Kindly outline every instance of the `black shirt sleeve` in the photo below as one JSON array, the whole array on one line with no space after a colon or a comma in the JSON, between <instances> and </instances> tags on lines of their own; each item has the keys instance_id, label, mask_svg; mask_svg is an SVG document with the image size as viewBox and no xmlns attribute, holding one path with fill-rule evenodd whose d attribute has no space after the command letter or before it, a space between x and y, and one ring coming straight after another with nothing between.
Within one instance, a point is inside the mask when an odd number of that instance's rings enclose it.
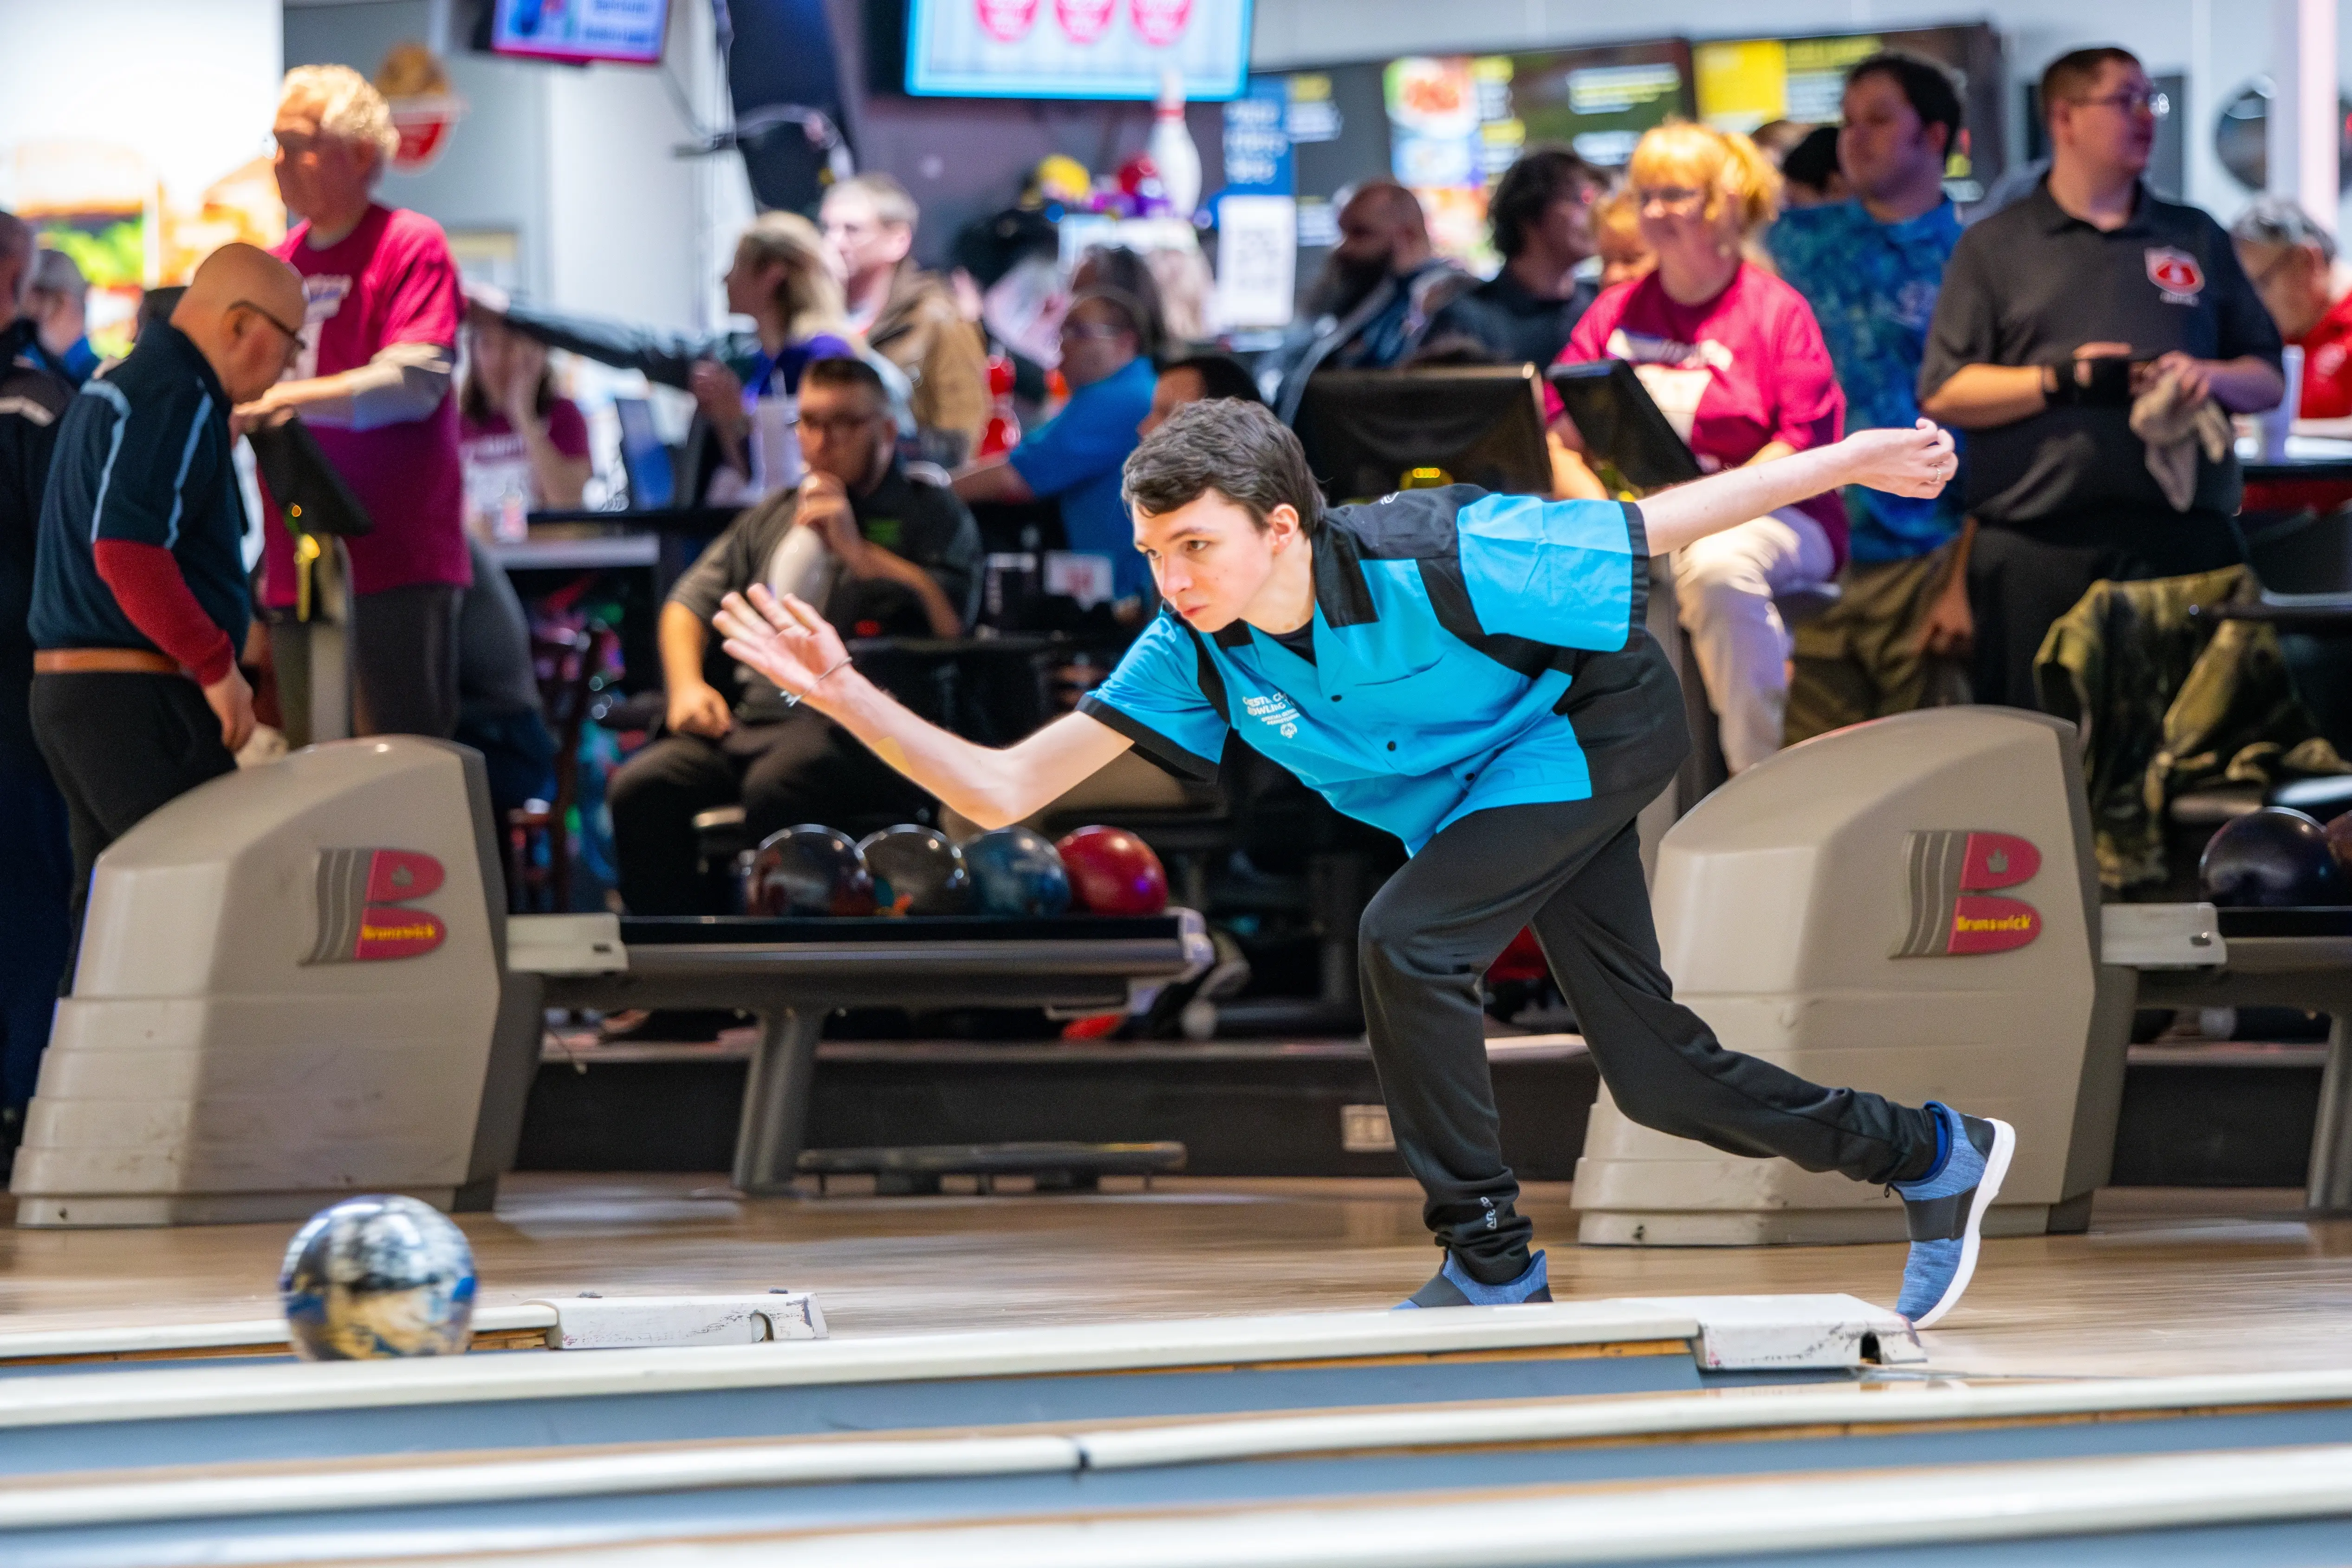
<instances>
[{"instance_id":1,"label":"black shirt sleeve","mask_svg":"<svg viewBox=\"0 0 2352 1568\"><path fill-rule=\"evenodd\" d=\"M2274 321L2240 264L2232 242L2218 224L2208 218L2212 242L2208 247L2210 288L2213 289L2217 313L2216 359L2224 361L2248 355L2261 357L2276 368L2281 363L2284 343Z\"/></svg>"},{"instance_id":2,"label":"black shirt sleeve","mask_svg":"<svg viewBox=\"0 0 2352 1568\"><path fill-rule=\"evenodd\" d=\"M1917 384L1917 395L1923 404L1962 367L1976 363L1999 363L1999 306L1983 259L1989 234L1982 227L1964 233L1947 266L1925 347Z\"/></svg>"}]
</instances>

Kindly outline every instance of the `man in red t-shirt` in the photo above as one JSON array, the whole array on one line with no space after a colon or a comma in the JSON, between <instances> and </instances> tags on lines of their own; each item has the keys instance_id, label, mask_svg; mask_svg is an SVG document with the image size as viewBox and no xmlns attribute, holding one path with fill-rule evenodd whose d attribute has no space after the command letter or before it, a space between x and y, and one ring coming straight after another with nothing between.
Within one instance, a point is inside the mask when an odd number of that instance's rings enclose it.
<instances>
[{"instance_id":1,"label":"man in red t-shirt","mask_svg":"<svg viewBox=\"0 0 2352 1568\"><path fill-rule=\"evenodd\" d=\"M2297 417L2334 420L2352 416L2352 271L2337 264L2335 238L2290 197L2265 196L2250 205L2231 226L2231 237L2241 263L2286 342L2302 347L2305 355ZM2244 510L2294 511L2307 506L2324 513L2352 501L2352 482L2322 480L2248 482L2242 505Z\"/></svg>"},{"instance_id":2,"label":"man in red t-shirt","mask_svg":"<svg viewBox=\"0 0 2352 1568\"><path fill-rule=\"evenodd\" d=\"M310 66L289 71L274 126L277 181L289 211L303 219L276 250L304 277L307 304L302 360L292 378L238 412L251 424L291 409L303 417L373 520L373 532L347 540L353 599L350 636L354 727L361 733L452 734L457 716L457 612L472 574L464 535L457 405L450 384L463 304L457 271L440 227L421 214L378 205L370 194L397 142L384 99L347 66ZM265 604L273 611L272 642L284 676L290 665L307 668L307 629L283 613L299 602L293 535L284 525L267 528Z\"/></svg>"}]
</instances>

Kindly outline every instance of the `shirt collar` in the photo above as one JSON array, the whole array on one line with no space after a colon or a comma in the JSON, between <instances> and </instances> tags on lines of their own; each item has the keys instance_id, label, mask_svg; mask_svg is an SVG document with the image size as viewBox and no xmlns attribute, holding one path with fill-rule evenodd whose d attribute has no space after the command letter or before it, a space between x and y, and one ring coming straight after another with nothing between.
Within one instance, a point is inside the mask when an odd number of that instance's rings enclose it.
<instances>
[{"instance_id":1,"label":"shirt collar","mask_svg":"<svg viewBox=\"0 0 2352 1568\"><path fill-rule=\"evenodd\" d=\"M2064 232L2071 226L2077 226L2101 235L2121 235L2145 232L2150 195L2144 181L2135 181L2133 207L2124 224L2115 230L2104 230L2069 213L2057 203L2049 187L2049 177L2046 172L2027 202L2036 205L2041 223L2045 232L2053 235Z\"/></svg>"},{"instance_id":2,"label":"shirt collar","mask_svg":"<svg viewBox=\"0 0 2352 1568\"><path fill-rule=\"evenodd\" d=\"M131 359L144 353L176 359L184 368L192 371L219 407L219 416L226 418L228 412L228 398L212 365L188 336L167 321L155 322L141 331L133 347Z\"/></svg>"},{"instance_id":3,"label":"shirt collar","mask_svg":"<svg viewBox=\"0 0 2352 1568\"><path fill-rule=\"evenodd\" d=\"M1359 546L1351 531L1335 523L1328 511L1312 538L1313 610L1330 629L1377 622L1381 616L1365 580ZM1217 647L1227 650L1253 646L1252 625L1238 617L1210 637Z\"/></svg>"}]
</instances>

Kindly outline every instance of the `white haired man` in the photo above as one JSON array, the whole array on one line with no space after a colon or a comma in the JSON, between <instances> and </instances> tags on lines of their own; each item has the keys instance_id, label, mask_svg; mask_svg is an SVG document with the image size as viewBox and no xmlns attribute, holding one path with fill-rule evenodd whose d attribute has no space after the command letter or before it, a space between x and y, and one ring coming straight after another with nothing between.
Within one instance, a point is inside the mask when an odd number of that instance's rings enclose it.
<instances>
[{"instance_id":1,"label":"white haired man","mask_svg":"<svg viewBox=\"0 0 2352 1568\"><path fill-rule=\"evenodd\" d=\"M344 66L302 66L288 73L273 129L277 181L289 211L301 219L275 251L304 277L306 305L301 358L293 374L237 412L247 424L299 412L369 512L374 531L347 541L354 600L350 640L355 728L362 733L452 734L458 710L457 616L472 572L464 533L458 410L451 376L463 308L459 277L441 227L422 215L377 204L372 192L398 141L383 98L362 76ZM295 540L287 527L268 528L266 596L280 682L294 691L307 686L308 631L288 614L299 602Z\"/></svg>"}]
</instances>

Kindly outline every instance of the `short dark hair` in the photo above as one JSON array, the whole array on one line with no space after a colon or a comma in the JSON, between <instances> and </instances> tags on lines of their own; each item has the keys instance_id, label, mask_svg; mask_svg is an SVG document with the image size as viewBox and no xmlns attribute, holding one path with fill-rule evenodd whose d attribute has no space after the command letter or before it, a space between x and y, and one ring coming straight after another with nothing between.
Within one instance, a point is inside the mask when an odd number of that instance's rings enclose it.
<instances>
[{"instance_id":1,"label":"short dark hair","mask_svg":"<svg viewBox=\"0 0 2352 1568\"><path fill-rule=\"evenodd\" d=\"M803 385L862 390L872 398L879 410L887 411L892 399L879 372L862 359L851 355L812 360L803 368L801 380Z\"/></svg>"},{"instance_id":2,"label":"short dark hair","mask_svg":"<svg viewBox=\"0 0 2352 1568\"><path fill-rule=\"evenodd\" d=\"M1177 510L1213 490L1247 511L1261 529L1275 508L1286 503L1297 512L1304 529L1312 532L1321 522L1322 498L1297 437L1262 404L1229 398L1213 398L1180 406L1127 458L1122 475L1122 499L1138 511L1157 515Z\"/></svg>"},{"instance_id":3,"label":"short dark hair","mask_svg":"<svg viewBox=\"0 0 2352 1568\"><path fill-rule=\"evenodd\" d=\"M2058 58L2047 67L2039 83L2042 111L2046 120L2058 102L2076 100L2095 87L2106 64L2115 63L2137 69L2143 68L2137 56L2117 46L2101 46L2074 50Z\"/></svg>"},{"instance_id":4,"label":"short dark hair","mask_svg":"<svg viewBox=\"0 0 2352 1568\"><path fill-rule=\"evenodd\" d=\"M1889 50L1874 54L1857 63L1846 75L1847 87L1871 76L1884 76L1894 81L1921 122L1922 129L1939 124L1946 128L1946 153L1955 151L1965 120L1963 101L1949 71L1933 62L1905 52Z\"/></svg>"},{"instance_id":5,"label":"short dark hair","mask_svg":"<svg viewBox=\"0 0 2352 1568\"><path fill-rule=\"evenodd\" d=\"M1527 149L1505 172L1491 193L1488 207L1495 249L1506 258L1515 258L1525 248L1530 230L1539 226L1545 213L1553 203L1574 193L1580 184L1605 190L1610 183L1602 174L1567 146L1541 144Z\"/></svg>"},{"instance_id":6,"label":"short dark hair","mask_svg":"<svg viewBox=\"0 0 2352 1568\"><path fill-rule=\"evenodd\" d=\"M1781 174L1788 183L1803 186L1817 195L1827 194L1832 179L1841 172L1838 153L1838 127L1825 125L1817 127L1786 153L1781 164Z\"/></svg>"},{"instance_id":7,"label":"short dark hair","mask_svg":"<svg viewBox=\"0 0 2352 1568\"><path fill-rule=\"evenodd\" d=\"M1247 370L1237 361L1223 353L1205 353L1181 359L1161 367L1160 374L1163 376L1181 371L1200 376L1205 399L1227 398L1253 402L1263 402L1259 389Z\"/></svg>"}]
</instances>

